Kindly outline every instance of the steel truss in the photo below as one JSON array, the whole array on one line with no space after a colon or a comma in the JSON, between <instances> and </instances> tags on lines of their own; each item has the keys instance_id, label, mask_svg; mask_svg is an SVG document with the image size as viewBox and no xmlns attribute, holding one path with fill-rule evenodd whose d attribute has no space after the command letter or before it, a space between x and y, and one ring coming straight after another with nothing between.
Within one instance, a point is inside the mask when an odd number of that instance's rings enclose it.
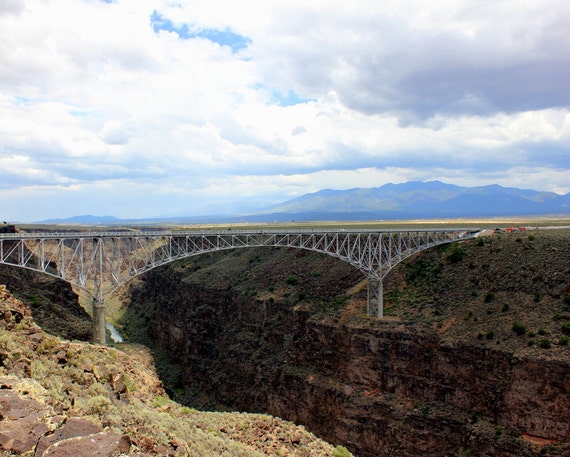
<instances>
[{"instance_id":1,"label":"steel truss","mask_svg":"<svg viewBox=\"0 0 570 457\"><path fill-rule=\"evenodd\" d=\"M32 233L0 234L0 263L29 269L60 278L84 290L93 297L95 336L96 342L105 343L104 300L132 278L154 268L187 257L220 250L260 246L298 248L327 254L349 263L361 271L368 279L368 315L383 318L382 280L395 265L417 252L430 247L476 236L478 229L444 229L440 230L356 231L340 230L323 231L311 230L285 231L238 231L234 230L212 231L110 232L50 233Z\"/></svg>"}]
</instances>

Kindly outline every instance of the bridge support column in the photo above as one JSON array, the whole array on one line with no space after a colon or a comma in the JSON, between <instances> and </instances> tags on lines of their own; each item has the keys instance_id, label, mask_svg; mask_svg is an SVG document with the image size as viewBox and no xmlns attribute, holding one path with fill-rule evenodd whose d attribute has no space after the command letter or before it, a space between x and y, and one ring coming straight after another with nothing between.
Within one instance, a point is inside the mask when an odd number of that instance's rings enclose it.
<instances>
[{"instance_id":1,"label":"bridge support column","mask_svg":"<svg viewBox=\"0 0 570 457\"><path fill-rule=\"evenodd\" d=\"M103 299L99 298L94 298L93 303L93 340L95 344L106 345L106 336L105 313L105 305Z\"/></svg>"},{"instance_id":2,"label":"bridge support column","mask_svg":"<svg viewBox=\"0 0 570 457\"><path fill-rule=\"evenodd\" d=\"M378 278L369 278L368 283L368 295L367 312L369 316L376 316L380 319L384 318L383 317L383 290L382 279Z\"/></svg>"}]
</instances>

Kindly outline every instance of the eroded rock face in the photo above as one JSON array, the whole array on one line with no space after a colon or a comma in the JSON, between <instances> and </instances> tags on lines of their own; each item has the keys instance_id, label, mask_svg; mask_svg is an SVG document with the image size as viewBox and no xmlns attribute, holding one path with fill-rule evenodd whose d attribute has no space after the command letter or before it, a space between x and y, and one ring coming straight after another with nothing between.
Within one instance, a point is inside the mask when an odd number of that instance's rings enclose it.
<instances>
[{"instance_id":1,"label":"eroded rock face","mask_svg":"<svg viewBox=\"0 0 570 457\"><path fill-rule=\"evenodd\" d=\"M81 344L60 341L44 333L41 328L34 323L30 310L10 293L4 285L0 284L0 328L2 332L0 347L0 449L16 455L24 454L39 457L95 456L110 457L127 453L131 447L128 437L106 431L86 418L70 417L61 403L54 399L40 383L30 377L34 355L49 352L48 348L54 349L52 362L56 362L60 365L67 364L69 355L80 349ZM108 373L105 366L86 364L84 368L95 379L110 378L115 395L119 398L125 394L124 376ZM42 365L50 357L46 355L44 361L35 360L36 364ZM160 385L159 381L155 378L155 384ZM161 388L156 392L163 393Z\"/></svg>"},{"instance_id":2,"label":"eroded rock face","mask_svg":"<svg viewBox=\"0 0 570 457\"><path fill-rule=\"evenodd\" d=\"M63 425L50 434L47 434L41 437L37 445L35 456L42 457L47 453L49 449L53 447L56 443L74 438L83 437L87 437L102 432L101 428L95 424L87 420L80 418L72 417L67 419Z\"/></svg>"},{"instance_id":3,"label":"eroded rock face","mask_svg":"<svg viewBox=\"0 0 570 457\"><path fill-rule=\"evenodd\" d=\"M114 457L129 451L130 447L128 439L124 436L111 432L100 432L92 434L68 438L58 441L50 446L41 454L36 453L35 457L66 457L91 456Z\"/></svg>"},{"instance_id":4,"label":"eroded rock face","mask_svg":"<svg viewBox=\"0 0 570 457\"><path fill-rule=\"evenodd\" d=\"M178 366L177 388L186 386L185 399L189 404L200 405L204 400L247 411L265 412L302 424L329 442L346 445L360 457L431 455L436 456L461 455L516 456L561 455L556 445L570 441L570 383L566 380L570 365L566 361L517 356L505 351L442 340L438 329L423 323L379 322L373 325L339 317L315 316L315 308L308 309L302 302L294 306L225 289L207 289L191 281L184 281L179 268L148 275L141 289L133 291L133 303L145 311L150 336L170 357L171 363ZM154 305L144 309L145 301ZM339 287L332 279L331 287Z\"/></svg>"},{"instance_id":5,"label":"eroded rock face","mask_svg":"<svg viewBox=\"0 0 570 457\"><path fill-rule=\"evenodd\" d=\"M199 383L201 391L222 404L247 411L261 411L305 425L330 442L344 444L362 457L390 455L397 449L400 456L431 455L454 455L462 451L480 452L489 455L539 455L516 436L523 433L546 438L551 442L569 442L570 386L566 379L570 364L520 359L499 351L480 350L476 348L440 346L435 335L418 328L388 330L377 332L346 326L338 327L305 321L303 334L289 342L287 355L280 360L259 360L249 352L245 343L241 354L235 343L216 334L210 340L195 316L170 326L163 318L156 334L161 346L177 354L176 360L183 364L182 381L188 385ZM277 335L260 335L259 348ZM299 316L288 316L300 328ZM191 335L198 335L202 342L197 344ZM283 346L273 348L278 353L283 353Z\"/></svg>"},{"instance_id":6,"label":"eroded rock face","mask_svg":"<svg viewBox=\"0 0 570 457\"><path fill-rule=\"evenodd\" d=\"M32 389L43 390L40 386L30 380L24 381L17 377L0 377L0 449L16 454L23 454L32 452L34 457L62 457L93 456L110 457L129 452L130 442L126 436L110 432L104 432L101 427L84 418L73 417L67 418L56 413L53 408L31 397L21 385L27 382ZM16 387L18 391L11 389Z\"/></svg>"},{"instance_id":7,"label":"eroded rock face","mask_svg":"<svg viewBox=\"0 0 570 457\"><path fill-rule=\"evenodd\" d=\"M48 423L51 417L55 415L48 407L32 399L20 397L17 393L10 390L0 390L0 413L2 416L0 423L0 445L3 450L9 451L18 454L28 452L34 449L39 439L50 430Z\"/></svg>"}]
</instances>

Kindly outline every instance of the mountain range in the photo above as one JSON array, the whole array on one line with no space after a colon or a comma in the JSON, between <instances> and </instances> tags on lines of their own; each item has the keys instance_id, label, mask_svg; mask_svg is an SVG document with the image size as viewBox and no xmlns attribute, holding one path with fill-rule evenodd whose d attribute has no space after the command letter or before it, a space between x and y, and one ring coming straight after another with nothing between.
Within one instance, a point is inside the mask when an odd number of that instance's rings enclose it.
<instances>
[{"instance_id":1,"label":"mountain range","mask_svg":"<svg viewBox=\"0 0 570 457\"><path fill-rule=\"evenodd\" d=\"M379 187L342 190L326 189L311 193L268 207L255 213L212 216L194 216L170 218L135 219L120 219L110 216L76 216L72 218L42 221L44 223L109 224L144 223L212 223L291 221L346 220L361 220L478 217L562 215L570 215L570 194L561 195L550 192L504 187L497 185L465 187L434 181L424 182L412 181L407 183L395 184L389 183Z\"/></svg>"},{"instance_id":2,"label":"mountain range","mask_svg":"<svg viewBox=\"0 0 570 457\"><path fill-rule=\"evenodd\" d=\"M390 183L380 187L339 190L327 189L301 196L267 209L264 213L312 213L359 214L384 219L416 217L442 218L450 217L505 216L531 215L570 214L570 194L560 195L556 193L505 187L493 185L474 187L463 187L436 181L423 182L412 181L407 183L395 184Z\"/></svg>"}]
</instances>

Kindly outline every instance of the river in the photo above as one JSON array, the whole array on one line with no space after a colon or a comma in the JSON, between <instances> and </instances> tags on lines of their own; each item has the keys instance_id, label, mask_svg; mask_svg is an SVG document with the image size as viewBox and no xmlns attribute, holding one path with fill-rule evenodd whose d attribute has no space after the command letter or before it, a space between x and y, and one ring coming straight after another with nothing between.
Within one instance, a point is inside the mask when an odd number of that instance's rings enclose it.
<instances>
[{"instance_id":1,"label":"river","mask_svg":"<svg viewBox=\"0 0 570 457\"><path fill-rule=\"evenodd\" d=\"M111 338L114 343L120 343L124 342L124 340L122 336L118 330L110 323L106 321L106 327L107 329L110 333Z\"/></svg>"}]
</instances>

